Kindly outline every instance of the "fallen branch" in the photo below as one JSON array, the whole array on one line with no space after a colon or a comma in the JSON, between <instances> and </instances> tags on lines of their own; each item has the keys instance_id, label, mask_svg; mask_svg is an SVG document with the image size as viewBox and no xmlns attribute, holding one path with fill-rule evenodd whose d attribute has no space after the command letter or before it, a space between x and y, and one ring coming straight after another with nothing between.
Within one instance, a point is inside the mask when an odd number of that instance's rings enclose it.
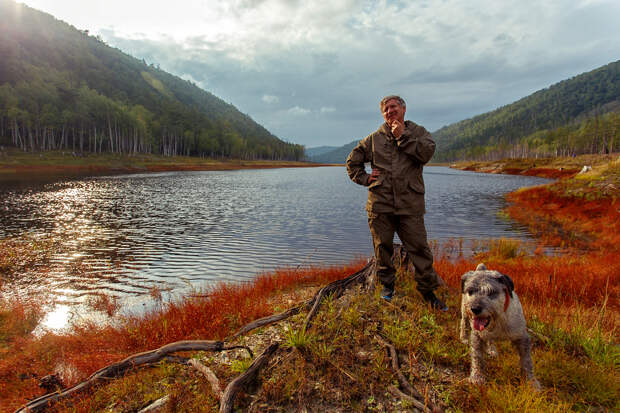
<instances>
[{"instance_id":1,"label":"fallen branch","mask_svg":"<svg viewBox=\"0 0 620 413\"><path fill-rule=\"evenodd\" d=\"M261 355L257 357L249 368L242 374L228 384L222 396L219 413L229 413L233 411L233 406L237 393L254 380L260 370L269 360L279 347L279 343L274 343L265 349Z\"/></svg>"}]
</instances>

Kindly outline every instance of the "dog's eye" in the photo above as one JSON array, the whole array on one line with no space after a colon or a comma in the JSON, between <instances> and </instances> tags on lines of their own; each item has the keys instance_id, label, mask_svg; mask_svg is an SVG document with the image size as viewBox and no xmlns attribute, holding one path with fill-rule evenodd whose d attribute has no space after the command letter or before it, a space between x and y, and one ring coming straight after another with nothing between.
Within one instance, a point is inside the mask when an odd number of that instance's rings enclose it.
<instances>
[{"instance_id":1,"label":"dog's eye","mask_svg":"<svg viewBox=\"0 0 620 413\"><path fill-rule=\"evenodd\" d=\"M492 290L488 292L488 296L492 298L494 298L498 296L498 291Z\"/></svg>"},{"instance_id":2,"label":"dog's eye","mask_svg":"<svg viewBox=\"0 0 620 413\"><path fill-rule=\"evenodd\" d=\"M474 294L475 292L476 291L472 289L468 289L467 291L466 289L466 294L470 296Z\"/></svg>"}]
</instances>

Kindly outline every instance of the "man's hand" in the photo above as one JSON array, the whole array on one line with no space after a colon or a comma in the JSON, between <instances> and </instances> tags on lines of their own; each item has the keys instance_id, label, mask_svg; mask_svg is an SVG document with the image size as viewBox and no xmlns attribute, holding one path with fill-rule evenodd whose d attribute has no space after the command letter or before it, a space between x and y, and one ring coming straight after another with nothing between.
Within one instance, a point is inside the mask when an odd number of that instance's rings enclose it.
<instances>
[{"instance_id":1,"label":"man's hand","mask_svg":"<svg viewBox=\"0 0 620 413\"><path fill-rule=\"evenodd\" d=\"M380 170L375 168L373 168L369 178L368 179L368 184L370 184L376 181L378 178L380 174Z\"/></svg>"},{"instance_id":2,"label":"man's hand","mask_svg":"<svg viewBox=\"0 0 620 413\"><path fill-rule=\"evenodd\" d=\"M393 120L391 123L391 130L392 134L397 140L401 137L405 127L404 123L401 122L397 120Z\"/></svg>"}]
</instances>

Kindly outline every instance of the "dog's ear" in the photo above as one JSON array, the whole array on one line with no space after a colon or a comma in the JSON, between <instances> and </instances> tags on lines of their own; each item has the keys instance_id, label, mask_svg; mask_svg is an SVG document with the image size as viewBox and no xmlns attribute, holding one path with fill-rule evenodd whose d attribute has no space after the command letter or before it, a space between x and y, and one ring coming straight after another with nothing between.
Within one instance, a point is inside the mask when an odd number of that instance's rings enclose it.
<instances>
[{"instance_id":1,"label":"dog's ear","mask_svg":"<svg viewBox=\"0 0 620 413\"><path fill-rule=\"evenodd\" d=\"M461 278L461 293L463 293L464 287L465 281L466 283L467 278L468 278L474 273L471 271L468 272L463 274Z\"/></svg>"},{"instance_id":2,"label":"dog's ear","mask_svg":"<svg viewBox=\"0 0 620 413\"><path fill-rule=\"evenodd\" d=\"M503 284L504 284L511 298L513 297L512 293L514 290L514 284L511 278L507 275L499 273L499 275L498 280Z\"/></svg>"}]
</instances>

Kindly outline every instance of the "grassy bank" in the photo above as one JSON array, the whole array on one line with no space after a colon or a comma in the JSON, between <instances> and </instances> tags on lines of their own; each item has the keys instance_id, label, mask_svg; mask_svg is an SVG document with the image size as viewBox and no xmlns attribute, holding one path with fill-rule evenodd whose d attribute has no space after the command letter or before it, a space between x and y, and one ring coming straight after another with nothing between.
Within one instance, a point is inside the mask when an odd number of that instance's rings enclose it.
<instances>
[{"instance_id":1,"label":"grassy bank","mask_svg":"<svg viewBox=\"0 0 620 413\"><path fill-rule=\"evenodd\" d=\"M454 163L450 165L453 168L463 170L489 173L534 176L554 179L575 176L584 166L603 167L613 160L617 159L620 154L613 154L611 155L582 155L574 157L541 158L535 159L506 159L495 161L466 161Z\"/></svg>"},{"instance_id":2,"label":"grassy bank","mask_svg":"<svg viewBox=\"0 0 620 413\"><path fill-rule=\"evenodd\" d=\"M432 311L421 300L410 272L405 268L399 269L395 299L389 304L378 298L378 291L358 291L336 300L328 298L311 329L302 329L306 313L258 330L234 340L259 353L272 341L282 341L281 349L261 373L261 381L236 402L241 411L265 412L328 411L414 411L410 402L394 395L391 387L397 382L379 335L393 343L401 358L401 372L431 403L448 411L517 411L521 412L610 411L620 410L620 351L617 344L620 325L620 262L618 202L619 162L611 162L581 176L510 194L509 213L565 252L561 255L544 255L539 248L504 239L486 242L475 257L463 256L461 241L435 246L436 268L448 285L439 292L451 308L446 314ZM79 325L70 334L47 334L36 339L29 334L41 315L39 303L25 299L0 302L0 360L0 411L10 411L45 391L38 387L40 377L55 372L66 386L79 382L99 368L135 352L153 349L172 341L187 339L222 339L253 319L288 309L315 293L322 285L356 271L364 262L355 262L345 268L284 269L238 287L221 285L167 304L160 301L159 309L143 317L117 317L117 325ZM511 276L521 299L532 336L534 370L544 389L537 393L519 377L517 355L507 343L498 343L500 357L489 360L486 387L468 384L469 361L468 348L458 340L460 276L480 262ZM172 362L162 362L150 368L136 369L122 378L109 381L57 407L58 411L136 411L167 395L167 411L218 411L218 402L206 379L192 370ZM246 351L222 353L185 353L212 369L223 387L251 363ZM13 240L2 245L0 260L7 274L30 255L44 259L47 246Z\"/></svg>"},{"instance_id":3,"label":"grassy bank","mask_svg":"<svg viewBox=\"0 0 620 413\"><path fill-rule=\"evenodd\" d=\"M34 176L74 176L150 172L177 171L227 170L324 166L308 162L222 159L214 159L191 157L167 157L143 154L137 155L105 154L76 154L64 151L52 151L33 153L10 148L0 151L0 179L27 179Z\"/></svg>"}]
</instances>

